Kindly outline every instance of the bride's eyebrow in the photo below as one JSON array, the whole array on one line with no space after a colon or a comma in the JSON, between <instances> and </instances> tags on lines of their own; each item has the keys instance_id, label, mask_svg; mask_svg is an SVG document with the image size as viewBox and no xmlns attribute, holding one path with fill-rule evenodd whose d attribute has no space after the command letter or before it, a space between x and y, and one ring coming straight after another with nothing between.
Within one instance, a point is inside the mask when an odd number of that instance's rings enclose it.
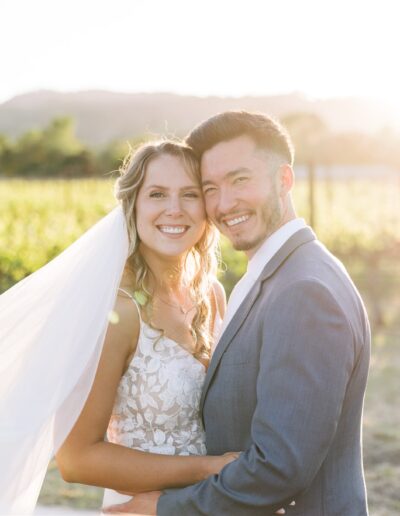
<instances>
[{"instance_id":1,"label":"bride's eyebrow","mask_svg":"<svg viewBox=\"0 0 400 516\"><path fill-rule=\"evenodd\" d=\"M189 185L191 186L186 186L179 189L182 190L191 190L196 189L196 190L201 188L200 185Z\"/></svg>"},{"instance_id":2,"label":"bride's eyebrow","mask_svg":"<svg viewBox=\"0 0 400 516\"><path fill-rule=\"evenodd\" d=\"M161 189L164 190L168 188L168 187L163 186L154 184L155 185L150 185L145 188L145 190L157 189Z\"/></svg>"},{"instance_id":3,"label":"bride's eyebrow","mask_svg":"<svg viewBox=\"0 0 400 516\"><path fill-rule=\"evenodd\" d=\"M171 188L167 186L155 185L150 185L144 189L147 191L153 189L167 190ZM179 190L183 191L188 190L192 190L196 189L196 190L200 189L200 186L198 185L188 185L180 188Z\"/></svg>"}]
</instances>

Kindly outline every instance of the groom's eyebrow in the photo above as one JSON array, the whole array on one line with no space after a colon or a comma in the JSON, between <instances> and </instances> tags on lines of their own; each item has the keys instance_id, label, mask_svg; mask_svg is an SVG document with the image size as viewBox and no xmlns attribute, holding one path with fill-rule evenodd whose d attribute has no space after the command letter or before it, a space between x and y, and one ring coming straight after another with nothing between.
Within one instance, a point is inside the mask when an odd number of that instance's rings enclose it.
<instances>
[{"instance_id":1,"label":"groom's eyebrow","mask_svg":"<svg viewBox=\"0 0 400 516\"><path fill-rule=\"evenodd\" d=\"M224 176L224 179L232 179L241 174L251 172L249 168L243 167L227 172ZM202 185L203 187L207 185L215 183L211 180L209 179L207 180L202 181Z\"/></svg>"}]
</instances>

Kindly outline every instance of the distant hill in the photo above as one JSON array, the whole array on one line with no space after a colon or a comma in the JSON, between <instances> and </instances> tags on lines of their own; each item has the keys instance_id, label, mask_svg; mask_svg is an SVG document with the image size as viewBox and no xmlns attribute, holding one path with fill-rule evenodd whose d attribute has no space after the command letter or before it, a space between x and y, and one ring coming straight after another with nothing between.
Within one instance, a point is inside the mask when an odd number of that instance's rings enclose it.
<instances>
[{"instance_id":1,"label":"distant hill","mask_svg":"<svg viewBox=\"0 0 400 516\"><path fill-rule=\"evenodd\" d=\"M239 98L182 96L168 93L119 93L104 91L85 91L73 93L62 93L44 90L16 96L0 105L0 133L15 137L32 128L44 127L52 119L59 116L70 116L76 120L77 135L84 143L95 146L101 145L116 139L130 138L147 133L185 135L193 126L212 114L229 109L242 109L265 112L279 118L294 112L311 112L319 115L333 131L351 131L376 132L385 127L394 127L395 120L389 109L375 102L352 98L342 98L322 100L310 100L300 94L294 94L263 97L245 97Z\"/></svg>"}]
</instances>

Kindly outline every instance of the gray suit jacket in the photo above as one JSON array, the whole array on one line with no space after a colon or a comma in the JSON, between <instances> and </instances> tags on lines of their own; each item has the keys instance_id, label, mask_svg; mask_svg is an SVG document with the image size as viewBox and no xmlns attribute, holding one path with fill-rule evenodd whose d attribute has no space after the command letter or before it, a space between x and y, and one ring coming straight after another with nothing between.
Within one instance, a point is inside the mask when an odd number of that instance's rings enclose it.
<instances>
[{"instance_id":1,"label":"gray suit jacket","mask_svg":"<svg viewBox=\"0 0 400 516\"><path fill-rule=\"evenodd\" d=\"M370 356L370 332L364 306L344 267L318 242L310 229L306 227L293 235L266 266L221 337L207 373L202 399L202 407L209 454L221 454L230 450L244 450L239 459L226 466L220 474L188 488L168 492L161 496L158 505L158 515L272 515L279 507L285 507L287 515L322 516L359 516L367 514L366 496L362 462L361 435L362 408ZM297 501L294 508L288 504L293 500Z\"/></svg>"}]
</instances>

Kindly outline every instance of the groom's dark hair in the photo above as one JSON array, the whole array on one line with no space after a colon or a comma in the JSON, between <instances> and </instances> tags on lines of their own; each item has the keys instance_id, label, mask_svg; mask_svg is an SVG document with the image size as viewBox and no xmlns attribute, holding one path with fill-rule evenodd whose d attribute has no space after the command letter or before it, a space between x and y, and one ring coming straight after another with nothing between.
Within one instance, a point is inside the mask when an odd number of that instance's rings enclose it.
<instances>
[{"instance_id":1,"label":"groom's dark hair","mask_svg":"<svg viewBox=\"0 0 400 516\"><path fill-rule=\"evenodd\" d=\"M198 125L188 134L185 140L188 145L192 148L200 160L203 153L217 144L224 141L228 141L242 135L246 135L253 139L257 146L262 149L273 152L286 159L288 164L292 165L294 157L294 149L289 135L281 124L269 116L259 113L255 113L244 111L226 111L211 117Z\"/></svg>"}]
</instances>

